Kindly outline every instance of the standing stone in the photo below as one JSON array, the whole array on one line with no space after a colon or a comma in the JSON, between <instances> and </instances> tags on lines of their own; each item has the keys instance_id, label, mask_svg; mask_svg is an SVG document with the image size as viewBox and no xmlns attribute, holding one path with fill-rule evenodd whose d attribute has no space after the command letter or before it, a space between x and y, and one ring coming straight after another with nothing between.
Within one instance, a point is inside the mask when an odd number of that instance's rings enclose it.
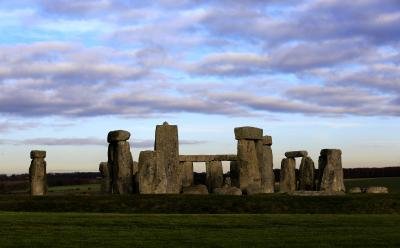
<instances>
[{"instance_id":1,"label":"standing stone","mask_svg":"<svg viewBox=\"0 0 400 248\"><path fill-rule=\"evenodd\" d=\"M133 193L137 194L138 192L139 194L138 187L138 163L137 161L133 161L132 166L132 173L133 189Z\"/></svg>"},{"instance_id":2,"label":"standing stone","mask_svg":"<svg viewBox=\"0 0 400 248\"><path fill-rule=\"evenodd\" d=\"M262 141L257 141L256 145L258 149L259 162L260 169L261 183L261 193L274 193L274 191L275 177L273 171L273 156L271 147L272 145L272 137L270 136L264 136ZM260 148L261 150L260 152L259 150Z\"/></svg>"},{"instance_id":3,"label":"standing stone","mask_svg":"<svg viewBox=\"0 0 400 248\"><path fill-rule=\"evenodd\" d=\"M154 149L157 154L157 163L160 163L160 167L164 168L166 176L167 188L166 193L179 194L182 188L181 181L181 173L182 171L179 165L179 150L178 133L178 129L176 125L170 125L166 122L164 122L163 125L157 125L155 133L155 145Z\"/></svg>"},{"instance_id":4,"label":"standing stone","mask_svg":"<svg viewBox=\"0 0 400 248\"><path fill-rule=\"evenodd\" d=\"M167 185L165 168L162 164L158 163L157 152L153 151L143 151L139 153L138 172L138 188L140 194L159 194L166 193Z\"/></svg>"},{"instance_id":5,"label":"standing stone","mask_svg":"<svg viewBox=\"0 0 400 248\"><path fill-rule=\"evenodd\" d=\"M314 176L314 171L315 169L313 160L309 157L303 157L301 161L301 162L299 170L299 190L308 191L314 190L315 185Z\"/></svg>"},{"instance_id":6,"label":"standing stone","mask_svg":"<svg viewBox=\"0 0 400 248\"><path fill-rule=\"evenodd\" d=\"M214 192L212 191L216 188L221 188L223 184L223 175L222 162L220 161L208 161L210 162L206 162L206 183L209 192Z\"/></svg>"},{"instance_id":7,"label":"standing stone","mask_svg":"<svg viewBox=\"0 0 400 248\"><path fill-rule=\"evenodd\" d=\"M43 159L47 156L45 151L40 151L34 150L30 152L30 157L32 160L29 168L30 190L30 194L33 195L45 195L47 192L47 184L46 165L46 161Z\"/></svg>"},{"instance_id":8,"label":"standing stone","mask_svg":"<svg viewBox=\"0 0 400 248\"><path fill-rule=\"evenodd\" d=\"M180 162L180 167L182 168L181 179L182 183L182 187L187 187L192 186L194 181L193 166L193 162L189 162L189 161L187 162Z\"/></svg>"},{"instance_id":9,"label":"standing stone","mask_svg":"<svg viewBox=\"0 0 400 248\"><path fill-rule=\"evenodd\" d=\"M337 149L322 149L320 153L318 170L319 168L318 185L318 189L322 191L333 192L345 192L345 189L343 177L343 172L341 158L341 150Z\"/></svg>"},{"instance_id":10,"label":"standing stone","mask_svg":"<svg viewBox=\"0 0 400 248\"><path fill-rule=\"evenodd\" d=\"M230 174L231 186L236 186L234 187L240 188L239 177L240 172L239 167L237 161L231 161L230 164Z\"/></svg>"},{"instance_id":11,"label":"standing stone","mask_svg":"<svg viewBox=\"0 0 400 248\"><path fill-rule=\"evenodd\" d=\"M281 163L280 178L280 192L283 193L287 193L294 192L296 189L296 185L295 164L295 159L293 158L284 158Z\"/></svg>"},{"instance_id":12,"label":"standing stone","mask_svg":"<svg viewBox=\"0 0 400 248\"><path fill-rule=\"evenodd\" d=\"M108 194L112 193L112 184L111 173L111 168L108 163L109 162L101 162L99 166L99 170L102 178L101 181L101 193L106 194Z\"/></svg>"},{"instance_id":13,"label":"standing stone","mask_svg":"<svg viewBox=\"0 0 400 248\"><path fill-rule=\"evenodd\" d=\"M122 130L117 130L109 132L107 139L110 144L108 151L108 157L110 166L112 169L112 187L113 193L118 194L127 194L133 192L133 178L132 173L133 161L129 143L127 141L130 137L130 133L126 131Z\"/></svg>"}]
</instances>

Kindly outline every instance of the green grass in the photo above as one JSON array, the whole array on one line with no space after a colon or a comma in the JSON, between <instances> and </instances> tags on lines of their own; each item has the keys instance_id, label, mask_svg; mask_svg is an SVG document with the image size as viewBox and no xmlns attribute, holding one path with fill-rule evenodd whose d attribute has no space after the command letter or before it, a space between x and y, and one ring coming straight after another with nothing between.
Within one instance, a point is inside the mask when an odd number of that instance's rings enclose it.
<instances>
[{"instance_id":1,"label":"green grass","mask_svg":"<svg viewBox=\"0 0 400 248\"><path fill-rule=\"evenodd\" d=\"M100 192L100 184L84 184L80 185L73 185L61 186L49 187L48 189L48 193L51 194L96 194Z\"/></svg>"},{"instance_id":2,"label":"green grass","mask_svg":"<svg viewBox=\"0 0 400 248\"><path fill-rule=\"evenodd\" d=\"M399 230L400 215L251 215L247 214L239 215L142 215L116 214L58 213L30 213L0 212L0 241L1 247L86 247L221 247L349 247L400 247Z\"/></svg>"},{"instance_id":3,"label":"green grass","mask_svg":"<svg viewBox=\"0 0 400 248\"><path fill-rule=\"evenodd\" d=\"M350 179L346 179L345 182L346 189L348 190L353 187L358 187L379 186L384 186L388 188L390 193L400 193L400 177L383 177L381 178L370 178Z\"/></svg>"}]
</instances>

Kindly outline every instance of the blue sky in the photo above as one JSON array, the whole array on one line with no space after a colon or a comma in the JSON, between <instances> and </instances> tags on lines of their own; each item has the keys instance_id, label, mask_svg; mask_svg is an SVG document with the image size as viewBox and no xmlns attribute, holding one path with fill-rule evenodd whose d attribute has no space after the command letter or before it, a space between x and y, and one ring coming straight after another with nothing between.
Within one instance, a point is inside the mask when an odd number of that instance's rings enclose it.
<instances>
[{"instance_id":1,"label":"blue sky","mask_svg":"<svg viewBox=\"0 0 400 248\"><path fill-rule=\"evenodd\" d=\"M70 0L0 1L0 173L25 173L29 165L29 150L42 149L48 151L48 171L97 171L99 162L106 160L106 136L109 130L126 129L132 133L131 143L135 161L141 150L152 149L155 125L166 121L179 126L180 154L201 154L236 153L233 127L248 125L264 128L264 134L273 135L274 167L278 169L285 151L301 149L308 150L316 163L321 148L342 148L344 167L400 166L400 65L400 2L396 0L357 0L345 3L339 0L309 1L260 1L256 0L234 1L212 1L166 0L152 1Z\"/></svg>"}]
</instances>

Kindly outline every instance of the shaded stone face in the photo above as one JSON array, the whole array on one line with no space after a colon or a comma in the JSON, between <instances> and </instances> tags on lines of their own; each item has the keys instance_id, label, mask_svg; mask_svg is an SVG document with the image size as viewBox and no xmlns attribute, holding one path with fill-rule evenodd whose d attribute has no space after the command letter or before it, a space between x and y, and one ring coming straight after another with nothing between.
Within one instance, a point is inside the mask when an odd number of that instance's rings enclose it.
<instances>
[{"instance_id":1,"label":"shaded stone face","mask_svg":"<svg viewBox=\"0 0 400 248\"><path fill-rule=\"evenodd\" d=\"M115 144L114 152L113 175L113 192L117 194L128 194L133 192L133 182L132 171L133 161L132 156L130 150L130 146L128 142L124 141L120 141Z\"/></svg>"},{"instance_id":2,"label":"shaded stone face","mask_svg":"<svg viewBox=\"0 0 400 248\"><path fill-rule=\"evenodd\" d=\"M162 164L158 163L158 157L157 159L158 154L154 151L143 151L139 153L138 172L138 186L140 194L159 194L166 193L167 187L166 175L165 168Z\"/></svg>"},{"instance_id":3,"label":"shaded stone face","mask_svg":"<svg viewBox=\"0 0 400 248\"><path fill-rule=\"evenodd\" d=\"M167 189L166 193L179 194L182 188L181 181L181 175L182 171L179 165L179 151L178 134L178 130L176 125L168 125L168 123L164 123L163 125L157 125L155 133L155 145L154 149L157 153L157 161L160 165L159 166L164 168L165 172L167 185Z\"/></svg>"},{"instance_id":4,"label":"shaded stone face","mask_svg":"<svg viewBox=\"0 0 400 248\"><path fill-rule=\"evenodd\" d=\"M193 168L193 162L180 162L180 167L182 168L181 179L182 183L182 187L187 187L192 186L194 181Z\"/></svg>"},{"instance_id":5,"label":"shaded stone face","mask_svg":"<svg viewBox=\"0 0 400 248\"><path fill-rule=\"evenodd\" d=\"M46 152L44 151L31 151L30 155L32 159L29 169L30 189L30 194L33 195L45 195L47 192L47 185L46 164L44 157L46 156Z\"/></svg>"},{"instance_id":6,"label":"shaded stone face","mask_svg":"<svg viewBox=\"0 0 400 248\"><path fill-rule=\"evenodd\" d=\"M250 185L255 185L261 187L260 165L259 162L259 152L257 152L256 143L254 140L248 140L242 139L238 140L237 151L238 160L237 161L237 170L239 170L238 177L238 185L235 185L243 191Z\"/></svg>"},{"instance_id":7,"label":"shaded stone face","mask_svg":"<svg viewBox=\"0 0 400 248\"><path fill-rule=\"evenodd\" d=\"M272 146L272 136L265 135L264 137L263 135L262 143L263 145L268 146Z\"/></svg>"},{"instance_id":8,"label":"shaded stone face","mask_svg":"<svg viewBox=\"0 0 400 248\"><path fill-rule=\"evenodd\" d=\"M110 170L111 168L108 163L109 162L101 162L99 166L99 171L101 175L102 179L101 180L101 193L105 194L109 194L112 193L112 182Z\"/></svg>"},{"instance_id":9,"label":"shaded stone face","mask_svg":"<svg viewBox=\"0 0 400 248\"><path fill-rule=\"evenodd\" d=\"M322 191L337 192L345 192L345 189L343 177L343 172L341 158L341 150L337 149L322 149L320 155L319 160L319 164L318 189Z\"/></svg>"},{"instance_id":10,"label":"shaded stone face","mask_svg":"<svg viewBox=\"0 0 400 248\"><path fill-rule=\"evenodd\" d=\"M290 152L286 152L285 155L288 158L305 157L309 154L308 153L307 151L288 151Z\"/></svg>"},{"instance_id":11,"label":"shaded stone face","mask_svg":"<svg viewBox=\"0 0 400 248\"><path fill-rule=\"evenodd\" d=\"M214 189L222 187L223 183L223 175L222 162L220 161L209 161L211 162L206 162L206 184L208 188L209 192L213 192Z\"/></svg>"},{"instance_id":12,"label":"shaded stone face","mask_svg":"<svg viewBox=\"0 0 400 248\"><path fill-rule=\"evenodd\" d=\"M293 158L284 158L281 163L280 178L280 192L283 193L287 193L294 192L296 189L296 185L295 164L295 159Z\"/></svg>"},{"instance_id":13,"label":"shaded stone face","mask_svg":"<svg viewBox=\"0 0 400 248\"><path fill-rule=\"evenodd\" d=\"M259 140L263 139L263 130L259 128L246 126L244 127L238 127L234 129L235 139L239 140L243 139L254 140Z\"/></svg>"},{"instance_id":14,"label":"shaded stone face","mask_svg":"<svg viewBox=\"0 0 400 248\"><path fill-rule=\"evenodd\" d=\"M217 195L242 195L242 191L239 188L235 187L225 186L221 188L215 188L213 193Z\"/></svg>"},{"instance_id":15,"label":"shaded stone face","mask_svg":"<svg viewBox=\"0 0 400 248\"><path fill-rule=\"evenodd\" d=\"M107 142L110 143L122 141L128 141L131 135L128 131L122 130L116 130L114 131L110 131L108 134L107 138Z\"/></svg>"},{"instance_id":16,"label":"shaded stone face","mask_svg":"<svg viewBox=\"0 0 400 248\"><path fill-rule=\"evenodd\" d=\"M303 157L301 161L300 167L299 170L299 190L305 190L307 191L314 190L315 185L314 174L315 168L313 160L309 157Z\"/></svg>"},{"instance_id":17,"label":"shaded stone face","mask_svg":"<svg viewBox=\"0 0 400 248\"><path fill-rule=\"evenodd\" d=\"M273 193L274 191L275 177L273 171L273 156L272 152L271 145L265 145L268 144L272 144L272 140L271 136L264 136L269 142L265 143L265 141L259 142L256 143L259 159L260 165L259 163L260 168L261 184L261 193Z\"/></svg>"}]
</instances>

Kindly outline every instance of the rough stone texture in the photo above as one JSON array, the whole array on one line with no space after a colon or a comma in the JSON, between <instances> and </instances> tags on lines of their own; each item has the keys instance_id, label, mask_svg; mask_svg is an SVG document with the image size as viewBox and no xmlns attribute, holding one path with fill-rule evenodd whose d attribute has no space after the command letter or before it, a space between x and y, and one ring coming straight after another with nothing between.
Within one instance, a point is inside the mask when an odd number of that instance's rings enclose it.
<instances>
[{"instance_id":1,"label":"rough stone texture","mask_svg":"<svg viewBox=\"0 0 400 248\"><path fill-rule=\"evenodd\" d=\"M122 141L126 141L130 138L131 134L127 131L123 130L117 130L113 131L110 131L108 134L107 138L107 142L110 143Z\"/></svg>"},{"instance_id":2,"label":"rough stone texture","mask_svg":"<svg viewBox=\"0 0 400 248\"><path fill-rule=\"evenodd\" d=\"M271 147L272 146L268 144L272 144L272 140L271 136L264 136L264 138L268 139L270 142L265 143L263 139L263 141L257 141L256 144L259 162L259 166L261 179L261 193L273 193L274 191L275 177L273 171L273 155Z\"/></svg>"},{"instance_id":3,"label":"rough stone texture","mask_svg":"<svg viewBox=\"0 0 400 248\"><path fill-rule=\"evenodd\" d=\"M208 195L208 191L206 186L204 185L196 185L188 187L183 187L182 192L183 194L196 195Z\"/></svg>"},{"instance_id":4,"label":"rough stone texture","mask_svg":"<svg viewBox=\"0 0 400 248\"><path fill-rule=\"evenodd\" d=\"M139 193L138 184L138 172L139 168L138 167L138 163L137 161L133 161L132 166L132 175L133 179L132 177L133 185L133 193L135 193L135 194Z\"/></svg>"},{"instance_id":5,"label":"rough stone texture","mask_svg":"<svg viewBox=\"0 0 400 248\"><path fill-rule=\"evenodd\" d=\"M388 189L387 187L377 186L371 186L367 188L366 193L372 193L376 194L379 193L377 194L382 193L389 193Z\"/></svg>"},{"instance_id":6,"label":"rough stone texture","mask_svg":"<svg viewBox=\"0 0 400 248\"><path fill-rule=\"evenodd\" d=\"M29 168L30 190L30 194L33 195L45 195L47 192L47 183L46 166L46 162L43 158L47 155L45 151L32 151L30 155L31 155L32 160ZM36 158L36 154L41 155L37 157Z\"/></svg>"},{"instance_id":7,"label":"rough stone texture","mask_svg":"<svg viewBox=\"0 0 400 248\"><path fill-rule=\"evenodd\" d=\"M315 186L315 182L314 175L315 168L313 160L309 157L303 157L299 168L299 179L298 177L299 185L299 190L305 190L307 191L314 190Z\"/></svg>"},{"instance_id":8,"label":"rough stone texture","mask_svg":"<svg viewBox=\"0 0 400 248\"><path fill-rule=\"evenodd\" d=\"M213 192L214 189L222 187L223 183L223 175L222 162L220 161L209 161L211 162L206 162L206 184L208 188L209 192Z\"/></svg>"},{"instance_id":9,"label":"rough stone texture","mask_svg":"<svg viewBox=\"0 0 400 248\"><path fill-rule=\"evenodd\" d=\"M215 188L213 193L217 195L242 195L242 191L239 188L235 187L225 186L221 188Z\"/></svg>"},{"instance_id":10,"label":"rough stone texture","mask_svg":"<svg viewBox=\"0 0 400 248\"><path fill-rule=\"evenodd\" d=\"M132 156L130 150L130 144L126 141L119 141L114 144L114 148L112 168L112 174L113 176L112 181L113 189L113 193L118 194L128 194L133 192L133 178L132 173L133 161Z\"/></svg>"},{"instance_id":11,"label":"rough stone texture","mask_svg":"<svg viewBox=\"0 0 400 248\"><path fill-rule=\"evenodd\" d=\"M230 177L226 177L224 180L224 186L232 187L230 186L232 186L231 179Z\"/></svg>"},{"instance_id":12,"label":"rough stone texture","mask_svg":"<svg viewBox=\"0 0 400 248\"><path fill-rule=\"evenodd\" d=\"M345 192L345 187L343 177L343 172L341 158L341 150L337 149L322 149L320 155L318 169L319 167L318 185L317 189L323 191L340 192Z\"/></svg>"},{"instance_id":13,"label":"rough stone texture","mask_svg":"<svg viewBox=\"0 0 400 248\"><path fill-rule=\"evenodd\" d=\"M304 157L305 157L309 154L308 153L307 151L288 151L290 152L285 152L285 156L288 158Z\"/></svg>"},{"instance_id":14,"label":"rough stone texture","mask_svg":"<svg viewBox=\"0 0 400 248\"><path fill-rule=\"evenodd\" d=\"M238 156L237 165L237 170L239 171L238 176L238 180L233 185L239 188L243 191L250 185L254 184L261 187L261 181L259 161L256 146L256 142L253 140L248 140L242 139L238 140L237 151ZM234 182L234 180L231 181Z\"/></svg>"},{"instance_id":15,"label":"rough stone texture","mask_svg":"<svg viewBox=\"0 0 400 248\"><path fill-rule=\"evenodd\" d=\"M280 178L280 192L283 193L287 193L294 192L296 189L296 185L295 164L295 159L293 158L284 158L281 163Z\"/></svg>"},{"instance_id":16,"label":"rough stone texture","mask_svg":"<svg viewBox=\"0 0 400 248\"><path fill-rule=\"evenodd\" d=\"M32 150L30 153L30 157L31 159L38 158L45 158L46 156L46 151Z\"/></svg>"},{"instance_id":17,"label":"rough stone texture","mask_svg":"<svg viewBox=\"0 0 400 248\"><path fill-rule=\"evenodd\" d=\"M259 140L263 139L263 130L259 128L246 126L244 127L238 127L234 129L235 137L235 139L239 140L243 139L252 140Z\"/></svg>"},{"instance_id":18,"label":"rough stone texture","mask_svg":"<svg viewBox=\"0 0 400 248\"><path fill-rule=\"evenodd\" d=\"M362 193L362 191L360 187L354 187L350 189L349 192L350 193Z\"/></svg>"},{"instance_id":19,"label":"rough stone texture","mask_svg":"<svg viewBox=\"0 0 400 248\"><path fill-rule=\"evenodd\" d=\"M221 154L217 155L179 155L179 161L182 162L200 162L219 161L236 161L237 159L237 155L231 154Z\"/></svg>"},{"instance_id":20,"label":"rough stone texture","mask_svg":"<svg viewBox=\"0 0 400 248\"><path fill-rule=\"evenodd\" d=\"M180 162L180 167L182 167L181 179L182 183L182 187L187 187L192 186L194 181L193 166L193 162Z\"/></svg>"},{"instance_id":21,"label":"rough stone texture","mask_svg":"<svg viewBox=\"0 0 400 248\"><path fill-rule=\"evenodd\" d=\"M167 184L166 179L166 175L165 168L162 164L158 163L157 155L159 155L154 151L141 151L139 155L138 170L138 186L140 194L159 194L166 193Z\"/></svg>"},{"instance_id":22,"label":"rough stone texture","mask_svg":"<svg viewBox=\"0 0 400 248\"><path fill-rule=\"evenodd\" d=\"M231 161L230 164L230 175L231 185L236 187L240 188L239 176L240 172L239 166L237 161Z\"/></svg>"},{"instance_id":23,"label":"rough stone texture","mask_svg":"<svg viewBox=\"0 0 400 248\"><path fill-rule=\"evenodd\" d=\"M272 136L269 136L265 135L264 137L263 135L262 144L268 146L272 146Z\"/></svg>"},{"instance_id":24,"label":"rough stone texture","mask_svg":"<svg viewBox=\"0 0 400 248\"><path fill-rule=\"evenodd\" d=\"M247 195L251 195L263 193L260 185L255 184L251 184L246 187L248 188L246 188L244 193Z\"/></svg>"},{"instance_id":25,"label":"rough stone texture","mask_svg":"<svg viewBox=\"0 0 400 248\"><path fill-rule=\"evenodd\" d=\"M179 165L179 152L178 133L178 129L176 125L170 125L164 121L164 125L156 125L155 138L155 145L154 149L157 154L157 161L160 165L159 166L164 168L166 177L167 184L166 193L179 194L182 188L181 181L181 169Z\"/></svg>"},{"instance_id":26,"label":"rough stone texture","mask_svg":"<svg viewBox=\"0 0 400 248\"><path fill-rule=\"evenodd\" d=\"M101 179L101 193L105 194L109 194L112 193L112 182L111 177L112 179L111 172L111 168L108 163L109 162L101 162L99 166L99 170L102 178Z\"/></svg>"}]
</instances>

